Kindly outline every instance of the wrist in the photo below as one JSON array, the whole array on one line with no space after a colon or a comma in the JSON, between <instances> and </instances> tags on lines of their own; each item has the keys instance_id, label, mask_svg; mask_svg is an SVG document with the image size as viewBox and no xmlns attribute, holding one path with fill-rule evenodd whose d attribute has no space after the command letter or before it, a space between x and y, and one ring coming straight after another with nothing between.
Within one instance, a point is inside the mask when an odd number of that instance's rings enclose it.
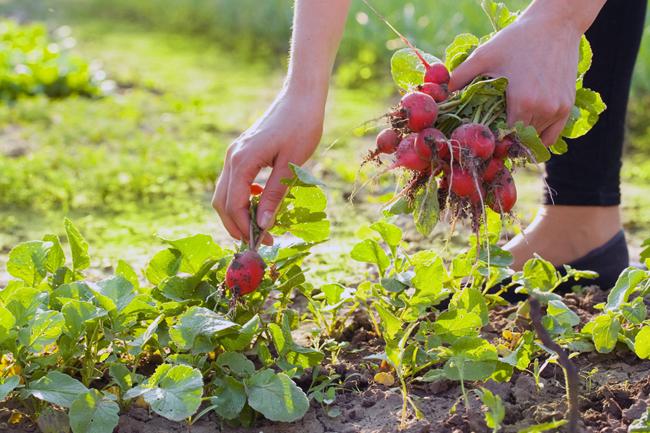
<instances>
[{"instance_id":1,"label":"wrist","mask_svg":"<svg viewBox=\"0 0 650 433\"><path fill-rule=\"evenodd\" d=\"M324 106L326 102L329 88L329 82L328 78L318 78L314 76L300 76L290 73L285 81L282 93L290 97L296 97L317 104Z\"/></svg>"},{"instance_id":2,"label":"wrist","mask_svg":"<svg viewBox=\"0 0 650 433\"><path fill-rule=\"evenodd\" d=\"M607 0L534 0L524 13L522 17L527 17L545 19L549 20L555 24L574 31L580 35L584 34L591 25L604 5Z\"/></svg>"}]
</instances>

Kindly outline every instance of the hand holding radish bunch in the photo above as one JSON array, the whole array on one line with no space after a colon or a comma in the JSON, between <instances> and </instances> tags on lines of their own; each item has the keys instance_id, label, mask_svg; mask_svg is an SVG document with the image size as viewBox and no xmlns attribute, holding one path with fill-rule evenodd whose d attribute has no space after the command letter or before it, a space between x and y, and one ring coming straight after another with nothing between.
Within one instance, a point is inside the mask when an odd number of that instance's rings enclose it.
<instances>
[{"instance_id":1,"label":"hand holding radish bunch","mask_svg":"<svg viewBox=\"0 0 650 433\"><path fill-rule=\"evenodd\" d=\"M409 47L395 53L391 62L392 75L395 81L405 92L398 106L388 113L389 127L378 133L376 147L365 159L382 163L382 154L393 155L389 170L402 169L410 173L411 178L389 204L388 211L395 213L413 212L417 228L424 227L427 235L435 223L423 223L422 218L438 219L440 208L449 210L453 218L470 217L473 229L478 230L486 206L501 214L509 214L517 200L517 190L511 172L518 166L546 161L554 153L564 153L567 144L562 137L575 138L586 133L593 125L604 108L598 93L582 87L582 77L589 67L590 62L582 59L577 68L568 71L569 77L577 75L576 85L565 94L579 96L572 111L568 109L574 102L557 101L548 116L534 118L518 115L513 123L513 111L521 109L520 104L505 94L510 88L506 73L493 72L485 58L491 46L498 43L497 37L511 39L517 35L521 25L505 6L486 0L483 6L495 28L495 33L480 39L468 34L459 35L447 49L445 63L431 55L421 52L389 25ZM588 42L578 32L576 39L582 58L590 59L591 53ZM518 23L506 32L497 32L513 23ZM406 201L408 206L393 206L399 201ZM435 201L421 198L437 196ZM449 73L458 66L458 73Z\"/></svg>"}]
</instances>

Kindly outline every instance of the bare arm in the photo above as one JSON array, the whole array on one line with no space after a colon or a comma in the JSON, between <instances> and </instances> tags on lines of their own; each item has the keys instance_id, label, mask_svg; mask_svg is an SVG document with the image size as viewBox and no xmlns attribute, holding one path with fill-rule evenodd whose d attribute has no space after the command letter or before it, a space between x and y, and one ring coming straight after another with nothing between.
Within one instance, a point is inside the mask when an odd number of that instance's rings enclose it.
<instances>
[{"instance_id":1,"label":"bare arm","mask_svg":"<svg viewBox=\"0 0 650 433\"><path fill-rule=\"evenodd\" d=\"M332 68L344 28L350 0L296 0L295 5L292 45L288 74L284 86L266 113L229 147L213 199L213 206L217 211L225 227L233 238L247 240L249 231L249 187L262 168L273 167L262 195L257 218L259 226L266 229L273 225L276 211L287 189L281 183L281 179L291 177L289 163L304 164L315 151L322 135L324 110ZM270 244L273 240L267 235L265 242Z\"/></svg>"},{"instance_id":2,"label":"bare arm","mask_svg":"<svg viewBox=\"0 0 650 433\"><path fill-rule=\"evenodd\" d=\"M575 98L575 85L581 35L590 27L606 0L534 0L516 22L502 30L488 42L480 47L461 65L453 71L450 86L452 90L461 88L478 75L503 76L509 79L507 98L509 123L520 121L535 126L546 146L554 143L565 125Z\"/></svg>"}]
</instances>

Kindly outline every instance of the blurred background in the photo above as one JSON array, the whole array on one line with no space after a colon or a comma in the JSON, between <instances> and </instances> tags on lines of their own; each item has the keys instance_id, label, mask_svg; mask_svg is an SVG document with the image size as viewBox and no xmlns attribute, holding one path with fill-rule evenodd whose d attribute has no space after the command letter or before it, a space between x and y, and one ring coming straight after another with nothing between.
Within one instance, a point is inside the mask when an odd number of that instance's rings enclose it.
<instances>
[{"instance_id":1,"label":"blurred background","mask_svg":"<svg viewBox=\"0 0 650 433\"><path fill-rule=\"evenodd\" d=\"M281 86L286 62L292 12L291 0L0 0L0 86L0 260L16 242L62 231L62 217L69 214L89 237L98 268L109 267L118 258L141 264L157 249L156 233L169 236L199 232L210 233L223 243L230 243L210 206L211 190L228 144L263 112ZM398 96L389 76L389 56L403 44L358 0L354 0L334 73L322 146L309 168L327 182L334 239L322 250L323 272L345 272L341 253L358 229L379 216L379 205L390 194L393 178L375 179L376 169L359 170L357 163L372 143L372 133L359 126L382 115ZM646 223L650 216L650 199L647 184L650 179L650 144L647 139L650 95L650 37L645 37L636 72L629 114L624 180L626 223L634 248L650 233ZM477 0L373 0L374 6L421 48L441 57L456 33L469 32L482 35L490 29ZM542 188L540 171L520 172L518 218L508 231L510 235L532 218ZM423 239L410 230L415 245L428 247L449 239L449 227L442 225L431 239ZM465 233L451 235L452 245L465 246ZM512 9L525 8L526 0L506 1Z\"/></svg>"}]
</instances>

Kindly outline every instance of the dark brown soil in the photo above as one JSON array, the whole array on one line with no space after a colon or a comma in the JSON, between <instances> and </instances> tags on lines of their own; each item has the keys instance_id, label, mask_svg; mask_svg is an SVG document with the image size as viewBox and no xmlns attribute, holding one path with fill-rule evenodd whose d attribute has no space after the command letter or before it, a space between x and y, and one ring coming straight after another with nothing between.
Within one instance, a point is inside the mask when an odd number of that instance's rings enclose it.
<instances>
[{"instance_id":1,"label":"dark brown soil","mask_svg":"<svg viewBox=\"0 0 650 433\"><path fill-rule=\"evenodd\" d=\"M446 381L412 385L411 391L424 415L420 420L410 413L403 430L399 430L402 399L399 390L374 383L373 378L375 371L363 357L382 350L381 344L370 330L370 325L360 317L353 328L344 333L355 350L344 355L337 365L327 367L341 376L345 391L338 395L335 403L327 409L315 404L301 421L290 424L273 423L262 421L254 428L238 428L225 426L211 414L192 426L168 421L142 408L132 408L121 416L116 433L177 433L181 432L204 433L385 433L402 431L408 433L487 433L491 431L485 424L480 404L470 391L470 406L466 410L458 383ZM582 428L585 433L625 433L629 424L644 413L650 403L650 361L642 361L623 347L607 355L591 353L574 358L581 371L581 400ZM560 368L551 364L541 373L541 387L537 386L531 374L516 373L510 383L489 382L482 385L502 397L506 410L503 433L514 433L527 426L562 418L566 407L564 397L564 377ZM595 312L591 306L603 300L605 294L595 288L582 295L568 295L566 302L576 309L584 322L588 321ZM485 331L493 336L510 321L507 310L492 313L492 325ZM0 423L0 432L25 433L39 432L38 427L32 425L8 426ZM335 408L338 415L334 417L327 415Z\"/></svg>"}]
</instances>

